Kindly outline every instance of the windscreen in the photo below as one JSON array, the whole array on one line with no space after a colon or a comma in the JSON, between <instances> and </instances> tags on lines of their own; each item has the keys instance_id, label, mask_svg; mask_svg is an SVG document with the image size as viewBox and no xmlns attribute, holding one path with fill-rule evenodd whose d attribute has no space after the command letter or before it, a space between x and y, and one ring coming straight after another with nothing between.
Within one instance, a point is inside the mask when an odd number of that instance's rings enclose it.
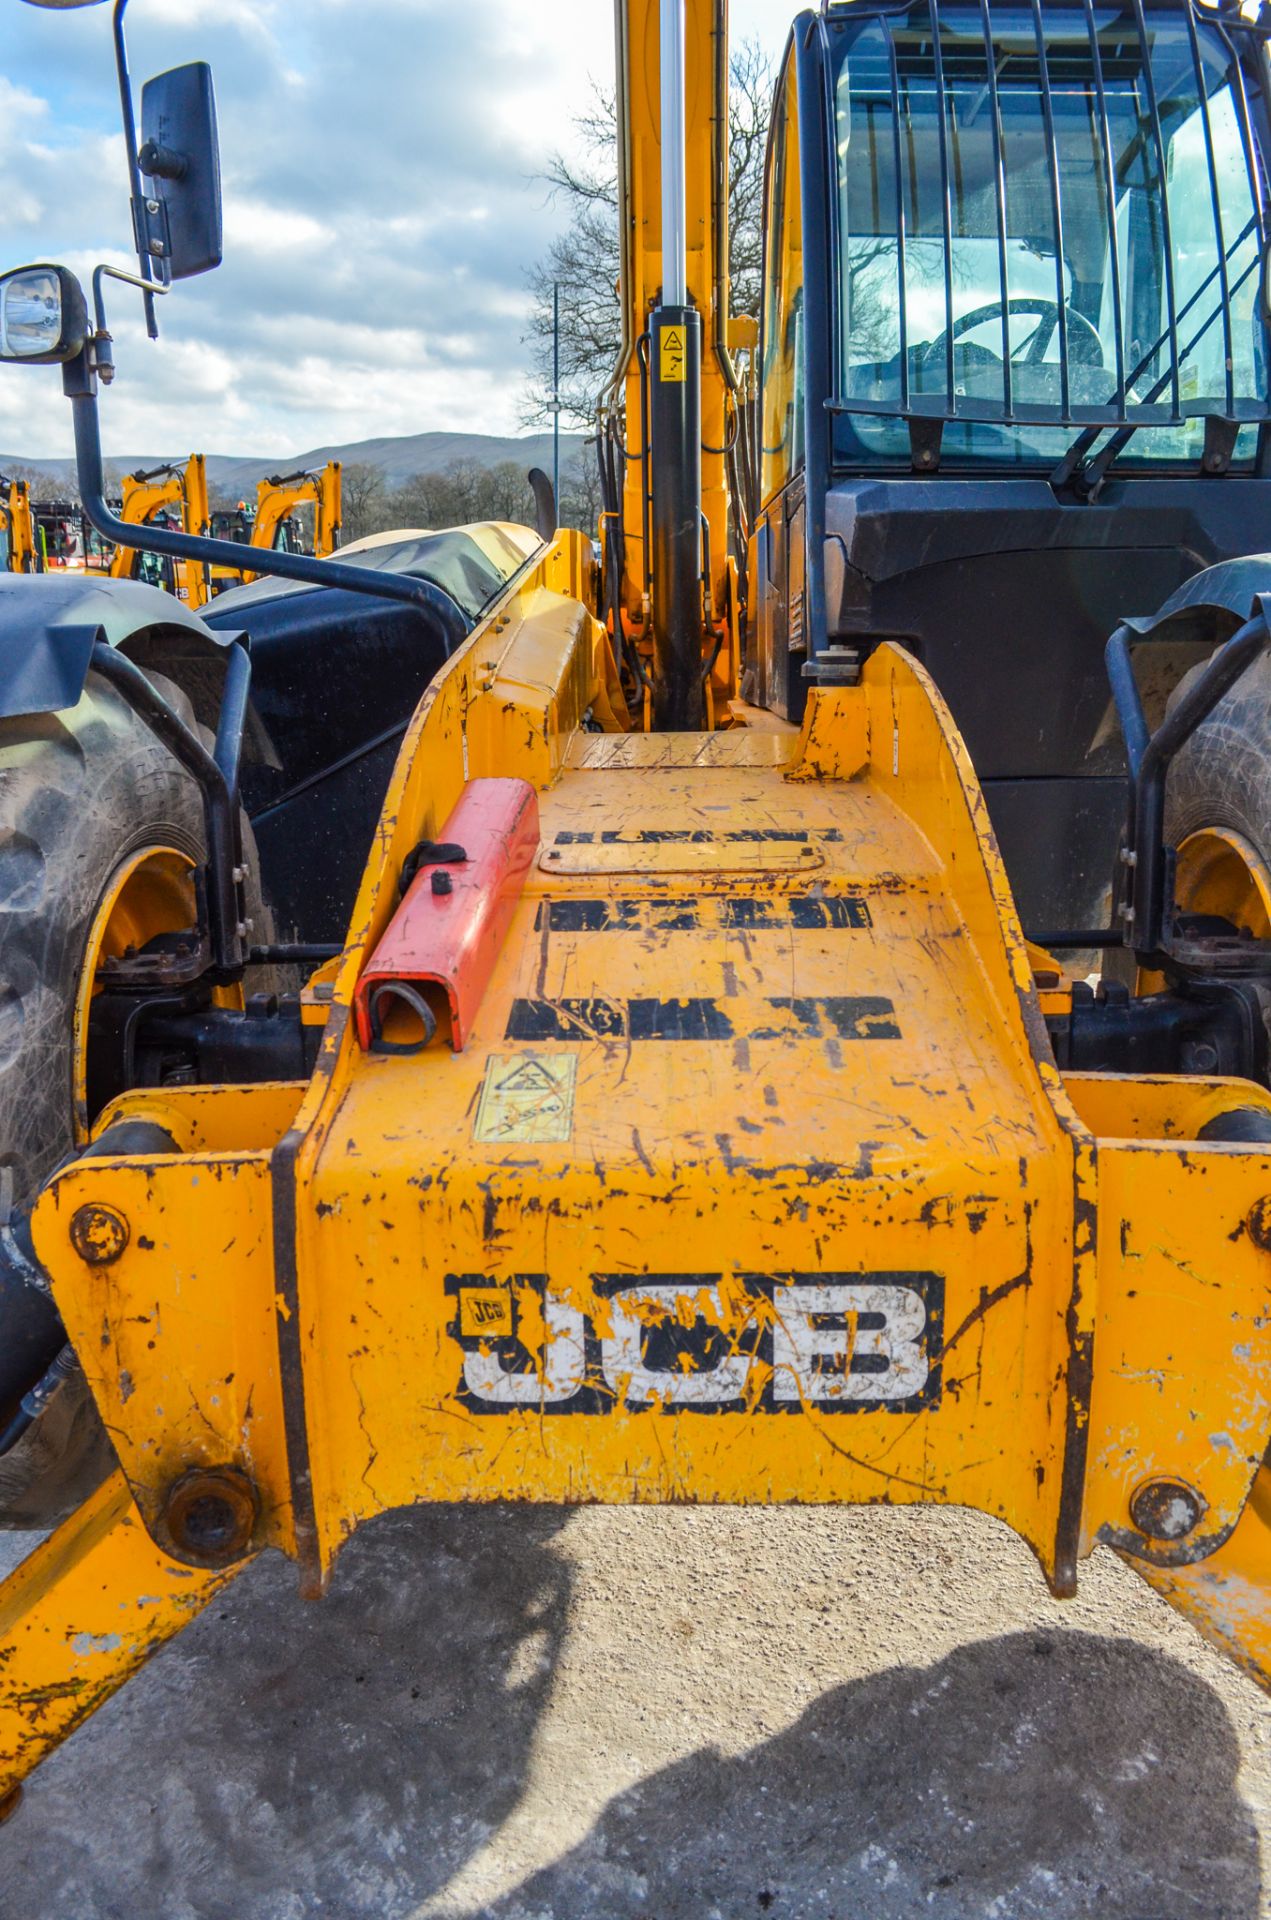
<instances>
[{"instance_id":1,"label":"windscreen","mask_svg":"<svg viewBox=\"0 0 1271 1920\"><path fill-rule=\"evenodd\" d=\"M1267 351L1260 295L1264 175L1243 74L1226 30L1191 10L981 3L854 19L833 31L839 244L839 456L910 460L909 414L945 418L941 460L1015 464L1059 460L1079 426L1123 422L1137 427L1122 463L1194 463L1202 457L1205 415L1254 421L1267 413ZM1241 428L1235 462L1252 458L1258 430Z\"/></svg>"}]
</instances>

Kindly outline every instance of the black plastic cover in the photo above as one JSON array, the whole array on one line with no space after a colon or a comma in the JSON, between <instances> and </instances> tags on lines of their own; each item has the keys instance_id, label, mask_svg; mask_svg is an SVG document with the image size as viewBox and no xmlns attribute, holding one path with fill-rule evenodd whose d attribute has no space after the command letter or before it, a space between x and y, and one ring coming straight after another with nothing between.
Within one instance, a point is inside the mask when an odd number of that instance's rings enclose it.
<instances>
[{"instance_id":1,"label":"black plastic cover","mask_svg":"<svg viewBox=\"0 0 1271 1920\"><path fill-rule=\"evenodd\" d=\"M217 123L211 68L204 62L195 62L160 74L144 84L141 97L142 146L138 163L148 182L148 195L162 205L167 252L162 263L173 280L194 276L219 266L222 256L222 208Z\"/></svg>"},{"instance_id":2,"label":"black plastic cover","mask_svg":"<svg viewBox=\"0 0 1271 1920\"><path fill-rule=\"evenodd\" d=\"M273 747L273 764L244 763L241 787L259 848L264 894L274 908L278 937L322 941L343 939L403 733L425 688L447 657L445 632L428 609L358 593L262 579L218 597L206 616L213 627L247 628L251 636L253 704ZM484 546L463 530L407 535L345 551L356 564L425 576L453 596L471 627L538 542L483 528Z\"/></svg>"},{"instance_id":3,"label":"black plastic cover","mask_svg":"<svg viewBox=\"0 0 1271 1920\"><path fill-rule=\"evenodd\" d=\"M200 619L169 594L138 582L91 580L83 574L28 576L0 573L0 719L60 711L75 706L82 694L93 645L99 638L116 647L145 635L197 634L204 644L227 645L232 635L224 630L213 635Z\"/></svg>"}]
</instances>

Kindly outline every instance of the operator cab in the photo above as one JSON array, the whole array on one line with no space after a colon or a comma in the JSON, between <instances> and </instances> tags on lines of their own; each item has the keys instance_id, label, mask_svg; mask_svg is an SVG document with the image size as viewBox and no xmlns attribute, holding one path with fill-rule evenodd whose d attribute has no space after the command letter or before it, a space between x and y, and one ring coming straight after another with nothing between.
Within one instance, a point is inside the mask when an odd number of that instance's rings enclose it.
<instances>
[{"instance_id":1,"label":"operator cab","mask_svg":"<svg viewBox=\"0 0 1271 1920\"><path fill-rule=\"evenodd\" d=\"M1102 647L1121 617L1151 613L1193 572L1259 544L1249 530L1271 515L1264 280L1267 120L1258 35L1236 11L1183 4L917 4L884 8L851 0L797 22L776 100L768 162L762 365L762 497L755 552L754 699L797 719L811 684L849 680L880 638L899 639L933 672L974 757L1027 927L1101 926L1124 809L1124 768L1102 665ZM1166 692L1198 654L1156 647L1144 689L1159 714Z\"/></svg>"}]
</instances>

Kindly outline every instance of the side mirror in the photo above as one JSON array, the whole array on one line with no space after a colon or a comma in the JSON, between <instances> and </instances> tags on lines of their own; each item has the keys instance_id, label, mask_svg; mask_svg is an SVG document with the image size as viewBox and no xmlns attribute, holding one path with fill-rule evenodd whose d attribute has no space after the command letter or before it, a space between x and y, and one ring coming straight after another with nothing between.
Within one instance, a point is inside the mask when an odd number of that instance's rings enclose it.
<instances>
[{"instance_id":1,"label":"side mirror","mask_svg":"<svg viewBox=\"0 0 1271 1920\"><path fill-rule=\"evenodd\" d=\"M66 269L56 265L42 264L18 268L0 276L0 362L63 363L73 359L82 349L89 332L86 300L78 280Z\"/></svg>"},{"instance_id":2,"label":"side mirror","mask_svg":"<svg viewBox=\"0 0 1271 1920\"><path fill-rule=\"evenodd\" d=\"M138 156L139 170L149 183L145 202L146 250L158 263L160 277L171 281L203 273L220 265L222 254L222 212L218 137L211 69L206 63L198 62L171 70L148 81L141 91L142 144Z\"/></svg>"}]
</instances>

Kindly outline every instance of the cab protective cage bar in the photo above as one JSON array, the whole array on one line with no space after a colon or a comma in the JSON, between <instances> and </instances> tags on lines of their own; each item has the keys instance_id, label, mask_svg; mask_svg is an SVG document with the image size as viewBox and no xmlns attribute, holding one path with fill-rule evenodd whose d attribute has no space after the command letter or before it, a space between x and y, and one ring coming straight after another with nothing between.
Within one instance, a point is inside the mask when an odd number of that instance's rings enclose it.
<instances>
[{"instance_id":1,"label":"cab protective cage bar","mask_svg":"<svg viewBox=\"0 0 1271 1920\"><path fill-rule=\"evenodd\" d=\"M1122 0L1121 12L1132 17L1141 54L1146 127L1155 161L1162 234L1166 327L1135 365L1126 364L1119 246L1109 247L1109 277L1115 339L1115 387L1106 404L1074 402L1071 396L1068 307L1064 278L1064 212L1043 0L1021 0L1033 23L1055 264L1060 404L1020 403L1012 379L1004 126L989 0L970 0L958 9L959 21L980 18L986 65L985 91L993 149L998 274L1002 330L1002 401L968 397L955 391L953 193L944 62L949 23L942 25L937 0L912 0L908 6L852 6L851 23L874 23L885 38L890 89L899 337L897 400L836 394L825 403L830 412L907 419L924 468L935 464L930 451L943 425L959 423L1091 428L1089 446L1105 427L1181 426L1191 419L1209 416L1233 424L1268 420L1271 404L1235 399L1230 299L1264 263L1268 239L1265 183L1252 124L1245 71L1228 28L1245 28L1242 17L1186 1L1160 7L1186 18L1218 255L1215 266L1184 302L1178 301L1166 179L1167 151L1143 0ZM926 12L930 25L930 78L935 90L943 273L945 389L913 391L908 339L906 177L901 128L904 115L902 73L892 21ZM1226 236L1197 19L1227 47L1254 214L1237 235ZM1078 0L1061 11L1084 16L1094 84L1094 114L1109 233L1116 236L1116 176L1095 0ZM1185 405L1179 370L1201 337L1216 323L1223 327L1224 392ZM1147 401L1131 400L1133 385L1165 352L1169 370L1152 385ZM1229 272L1233 254L1256 229L1257 256L1235 279ZM1210 290L1218 297L1195 331L1197 305ZM831 234L838 240L836 195L827 197ZM1168 405L1155 404L1168 387Z\"/></svg>"},{"instance_id":2,"label":"cab protective cage bar","mask_svg":"<svg viewBox=\"0 0 1271 1920\"><path fill-rule=\"evenodd\" d=\"M1061 405L1021 405L1013 391L1009 349L1009 306L1003 314L1003 402L969 398L954 391L951 338L946 341L944 391L913 392L909 360L901 74L894 21L925 14L931 39L932 75L939 99L938 145L946 334L952 325L952 200L941 23L937 0L873 0L841 7L824 0L821 10L796 21L793 43L799 122L799 170L804 236L804 455L807 655L802 677L828 686L854 678L855 663L829 634L825 581L826 499L834 457L830 422L836 414L902 419L908 427L913 471L930 474L939 467L943 429L953 423L1081 429L1050 477L1057 488L1072 481L1086 498L1093 498L1111 461L1138 426L1180 426L1193 417L1205 419L1204 470L1225 472L1240 424L1271 422L1271 399L1235 400L1228 301L1254 270L1265 274L1271 240L1265 167L1254 125L1249 78L1232 34L1241 34L1256 50L1257 94L1264 102L1271 85L1270 28L1253 24L1233 4L1205 7L1196 0L1158 0L1159 10L1186 14L1193 75L1204 110L1205 161L1220 258L1206 280L1179 306L1164 178L1167 149L1150 61L1149 28L1143 0L1121 0L1145 61L1145 126L1159 174L1167 324L1145 361L1169 349L1169 368L1146 402L1129 399L1140 364L1126 364L1119 248L1110 247L1109 274L1116 332L1115 387L1106 405L1071 402L1062 251L1063 215L1051 72L1044 39L1044 11L1083 16L1094 69L1096 135L1107 194L1114 178L1106 86L1094 0L1020 0L1033 19L1056 260ZM876 22L885 36L892 127L899 341L899 394L894 401L843 394L840 275L829 271L841 244L829 27L839 18L856 27ZM1228 242L1222 223L1212 134L1209 127L1198 21L1226 47L1251 197L1258 259L1233 282L1228 273L1231 256L1251 232L1249 224ZM965 0L960 17L978 14L985 53L986 100L991 110L998 273L1004 306L1010 299L1006 230L1006 183L998 67L993 47L990 0ZM1225 393L1184 407L1180 375L1180 336L1208 288L1217 291L1220 304L1182 335L1183 357L1217 319L1224 327ZM1088 467L1080 464L1108 428L1111 437ZM1271 365L1271 333L1260 296L1265 352ZM1168 386L1169 404L1157 404Z\"/></svg>"}]
</instances>

